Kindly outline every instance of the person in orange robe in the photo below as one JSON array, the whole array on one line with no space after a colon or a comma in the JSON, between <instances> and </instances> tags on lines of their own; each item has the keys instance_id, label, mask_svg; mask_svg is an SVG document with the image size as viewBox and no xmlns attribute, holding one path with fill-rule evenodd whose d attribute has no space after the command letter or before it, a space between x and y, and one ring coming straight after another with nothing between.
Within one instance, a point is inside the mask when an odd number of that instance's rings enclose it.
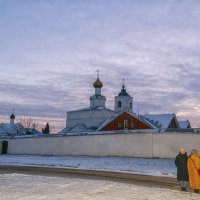
<instances>
[{"instance_id":1,"label":"person in orange robe","mask_svg":"<svg viewBox=\"0 0 200 200\"><path fill-rule=\"evenodd\" d=\"M191 152L190 156L189 156L187 165L188 165L189 180L190 188L194 190L195 193L199 193L200 189L200 175L198 174L198 170L200 170L200 158L198 154L198 151L195 149L194 148Z\"/></svg>"}]
</instances>

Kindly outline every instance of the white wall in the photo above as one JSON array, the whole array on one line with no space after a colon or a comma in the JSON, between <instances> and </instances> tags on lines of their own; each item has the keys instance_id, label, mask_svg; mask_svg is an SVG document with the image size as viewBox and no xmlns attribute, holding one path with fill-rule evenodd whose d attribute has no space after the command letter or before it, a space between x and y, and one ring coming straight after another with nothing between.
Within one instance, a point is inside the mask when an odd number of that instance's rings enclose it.
<instances>
[{"instance_id":1,"label":"white wall","mask_svg":"<svg viewBox=\"0 0 200 200\"><path fill-rule=\"evenodd\" d=\"M172 158L176 155L178 150L181 148L185 148L189 155L193 148L197 149L199 152L200 154L200 134L190 133L186 134L180 133L171 133L165 134L167 133L163 133L161 134L153 134L153 156L155 157L168 158Z\"/></svg>"},{"instance_id":2,"label":"white wall","mask_svg":"<svg viewBox=\"0 0 200 200\"><path fill-rule=\"evenodd\" d=\"M195 148L200 151L200 134L164 133L134 133L130 134L116 134L100 135L78 136L60 136L56 137L26 138L8 139L8 154L27 154L50 155L72 155L77 156L81 155L94 156L119 156L140 157L153 158L151 157L166 158L173 158L177 155L179 148L184 147L190 153L191 149Z\"/></svg>"}]
</instances>

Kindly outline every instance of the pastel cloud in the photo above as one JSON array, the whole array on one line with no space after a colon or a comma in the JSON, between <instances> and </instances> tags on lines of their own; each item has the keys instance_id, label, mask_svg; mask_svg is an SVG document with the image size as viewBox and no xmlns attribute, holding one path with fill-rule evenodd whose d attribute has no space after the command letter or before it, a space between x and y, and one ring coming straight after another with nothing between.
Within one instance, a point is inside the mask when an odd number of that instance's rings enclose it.
<instances>
[{"instance_id":1,"label":"pastel cloud","mask_svg":"<svg viewBox=\"0 0 200 200\"><path fill-rule=\"evenodd\" d=\"M29 115L34 117L63 119L63 128L65 124L65 111L87 106L89 105L89 96L93 94L92 82L96 79L95 71L100 68L100 74L104 84L103 93L107 98L107 107L113 108L115 95L117 95L121 87L122 78L126 79L127 90L134 98L135 103L134 111L137 112L139 103L141 113L151 113L176 112L179 117L191 119L192 125L199 126L200 113L199 108L200 95L198 91L200 87L199 79L200 47L199 35L200 25L200 2L196 0L143 1L122 0L72 1L20 1L0 1L0 25L5 28L0 30L0 77L0 90L1 98L0 103L1 115L8 115L12 107L17 107L16 111L22 115Z\"/></svg>"}]
</instances>

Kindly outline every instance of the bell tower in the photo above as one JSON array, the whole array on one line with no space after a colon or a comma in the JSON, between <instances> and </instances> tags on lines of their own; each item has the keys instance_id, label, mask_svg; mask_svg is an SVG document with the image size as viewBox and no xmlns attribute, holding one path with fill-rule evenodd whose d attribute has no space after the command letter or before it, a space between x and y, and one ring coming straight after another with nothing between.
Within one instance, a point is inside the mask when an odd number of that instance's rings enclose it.
<instances>
[{"instance_id":1,"label":"bell tower","mask_svg":"<svg viewBox=\"0 0 200 200\"><path fill-rule=\"evenodd\" d=\"M133 110L133 97L132 97L126 92L125 83L125 79L123 79L123 83L121 91L118 95L119 96L115 96L115 111L118 112L122 112L126 111L127 112L131 112L132 114Z\"/></svg>"}]
</instances>

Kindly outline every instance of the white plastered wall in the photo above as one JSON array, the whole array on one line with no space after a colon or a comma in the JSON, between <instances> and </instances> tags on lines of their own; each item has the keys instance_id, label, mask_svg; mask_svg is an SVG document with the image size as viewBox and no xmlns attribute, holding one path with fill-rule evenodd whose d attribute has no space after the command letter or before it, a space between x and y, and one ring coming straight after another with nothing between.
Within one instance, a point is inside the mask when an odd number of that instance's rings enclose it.
<instances>
[{"instance_id":1,"label":"white plastered wall","mask_svg":"<svg viewBox=\"0 0 200 200\"><path fill-rule=\"evenodd\" d=\"M164 133L134 133L132 134L112 134L81 136L72 136L42 137L38 138L34 137L13 139L8 139L8 154L25 154L48 155L65 155L82 156L80 155L89 156L121 156L136 157L153 158L151 157L160 158L174 158L177 154L180 148L183 147L190 153L191 149L196 148L200 153L200 134Z\"/></svg>"}]
</instances>

